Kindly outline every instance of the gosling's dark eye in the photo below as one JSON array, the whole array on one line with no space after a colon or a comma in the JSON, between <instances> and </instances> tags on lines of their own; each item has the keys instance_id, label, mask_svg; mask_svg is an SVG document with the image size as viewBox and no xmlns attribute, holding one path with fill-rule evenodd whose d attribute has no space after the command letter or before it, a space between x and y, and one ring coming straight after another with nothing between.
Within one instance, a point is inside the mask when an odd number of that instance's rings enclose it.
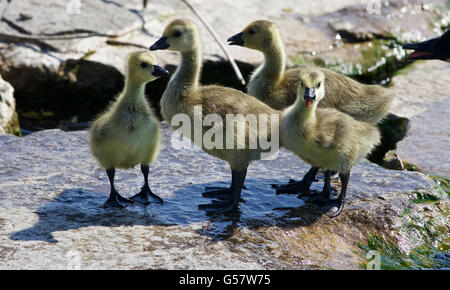
<instances>
[{"instance_id":1,"label":"gosling's dark eye","mask_svg":"<svg viewBox=\"0 0 450 290\"><path fill-rule=\"evenodd\" d=\"M142 68L146 68L148 65L149 64L145 62L141 62L140 65Z\"/></svg>"},{"instance_id":2,"label":"gosling's dark eye","mask_svg":"<svg viewBox=\"0 0 450 290\"><path fill-rule=\"evenodd\" d=\"M250 35L254 35L255 33L256 32L252 29L249 29L248 32Z\"/></svg>"},{"instance_id":3,"label":"gosling's dark eye","mask_svg":"<svg viewBox=\"0 0 450 290\"><path fill-rule=\"evenodd\" d=\"M320 88L321 84L321 83L320 81L317 85L317 88Z\"/></svg>"},{"instance_id":4,"label":"gosling's dark eye","mask_svg":"<svg viewBox=\"0 0 450 290\"><path fill-rule=\"evenodd\" d=\"M181 31L177 30L176 30L173 35L176 37L182 36L181 35Z\"/></svg>"}]
</instances>

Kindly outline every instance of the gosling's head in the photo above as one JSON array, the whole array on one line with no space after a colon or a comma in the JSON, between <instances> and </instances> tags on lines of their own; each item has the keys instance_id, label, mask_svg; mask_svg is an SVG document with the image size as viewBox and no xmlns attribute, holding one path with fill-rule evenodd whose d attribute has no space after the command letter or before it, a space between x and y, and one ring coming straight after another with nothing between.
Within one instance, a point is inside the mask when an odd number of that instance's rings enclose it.
<instances>
[{"instance_id":1,"label":"gosling's head","mask_svg":"<svg viewBox=\"0 0 450 290\"><path fill-rule=\"evenodd\" d=\"M262 20L258 20L249 24L243 31L239 33L234 35L228 39L229 45L237 45L261 51L263 51L269 47L274 41L278 39L280 34L277 26L273 23L269 21Z\"/></svg>"},{"instance_id":2,"label":"gosling's head","mask_svg":"<svg viewBox=\"0 0 450 290\"><path fill-rule=\"evenodd\" d=\"M182 52L191 51L195 49L199 38L197 26L191 21L186 19L176 19L167 25L163 33L162 37L151 46L149 50L160 50L167 49Z\"/></svg>"},{"instance_id":3,"label":"gosling's head","mask_svg":"<svg viewBox=\"0 0 450 290\"><path fill-rule=\"evenodd\" d=\"M300 81L297 93L297 98L303 98L306 107L308 108L312 106L312 105L316 106L325 95L325 87L324 83L325 81L325 77L323 73L320 69L312 67L305 67L305 69L302 69L299 76L300 77Z\"/></svg>"},{"instance_id":4,"label":"gosling's head","mask_svg":"<svg viewBox=\"0 0 450 290\"><path fill-rule=\"evenodd\" d=\"M159 66L155 65L156 61L156 57L151 53L147 51L138 51L130 54L128 60L128 77L136 82L140 82L145 83L156 79L162 76L168 76L168 71L163 68Z\"/></svg>"}]
</instances>

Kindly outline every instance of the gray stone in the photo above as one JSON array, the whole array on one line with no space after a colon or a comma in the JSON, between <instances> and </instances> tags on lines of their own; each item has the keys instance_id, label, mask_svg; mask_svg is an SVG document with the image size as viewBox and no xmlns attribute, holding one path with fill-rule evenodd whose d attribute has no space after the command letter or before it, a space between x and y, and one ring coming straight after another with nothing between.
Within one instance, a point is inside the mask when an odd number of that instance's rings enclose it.
<instances>
[{"instance_id":1,"label":"gray stone","mask_svg":"<svg viewBox=\"0 0 450 290\"><path fill-rule=\"evenodd\" d=\"M252 269L356 269L363 258L358 252L358 243L365 241L368 233L378 234L398 243L404 251L414 246L414 242L401 229L401 213L406 209L414 213L421 213L421 206L410 201L413 191L433 192L434 185L422 173L414 172L390 171L372 164L363 163L354 167L350 182L347 204L343 214L335 219L330 219L312 205L307 197L298 198L294 195L276 195L270 184L300 177L309 167L291 153L282 150L276 160L256 162L250 166L243 196L245 200L236 212L228 215L208 216L197 208L198 204L211 202L200 195L205 186L226 186L231 178L227 164L199 150L175 150L170 144L172 131L163 123L163 147L158 159L151 167L150 180L152 190L164 199L164 205L152 204L146 207L136 204L123 209L104 209L102 205L108 196L109 187L106 175L89 153L85 131L67 133L57 130L42 131L20 138L10 135L0 136L0 269ZM132 170L119 170L116 174L116 187L126 197L138 192L143 181L140 171L136 168ZM322 182L313 185L313 193L321 190Z\"/></svg>"},{"instance_id":2,"label":"gray stone","mask_svg":"<svg viewBox=\"0 0 450 290\"><path fill-rule=\"evenodd\" d=\"M149 2L147 9L141 10L142 0L128 1L121 0L109 1L81 1L79 13L70 4L78 1L48 1L44 3L17 0L5 6L2 20L0 24L0 39L5 42L0 48L0 54L11 60L13 68L24 66L45 66L49 72L55 71L62 61L72 58L79 58L90 52L95 52L89 59L108 65L114 65L124 73L124 55L138 47L146 48L160 36L166 24L172 19L182 17L190 18L199 24L202 34L204 56L206 60L223 61L224 54L202 24L187 6L178 0L155 0ZM271 19L279 24L287 38L288 48L294 42L296 46L301 44L305 47L326 47L326 37L317 29L307 26L296 19L298 13L310 16L333 11L359 1L357 0L345 0L331 2L323 0L313 2L289 0L268 5L262 1L235 2L231 1L190 1L215 29L224 44L228 37L239 31L252 20L263 18ZM253 63L262 61L262 54L241 48L229 47L230 51L238 59ZM177 53L164 51L158 53L163 64L178 64ZM4 64L0 71L10 71L9 66ZM29 58L22 55L23 50L29 53ZM113 40L116 45L111 44L108 40ZM126 43L134 45L117 45ZM245 14L237 13L245 10ZM5 45L11 42L15 45ZM298 34L299 29L304 33ZM32 58L36 61L27 61Z\"/></svg>"},{"instance_id":3,"label":"gray stone","mask_svg":"<svg viewBox=\"0 0 450 290\"><path fill-rule=\"evenodd\" d=\"M12 2L3 2L1 8L3 16L0 26L0 72L6 80L12 84L20 97L33 98L36 91L45 92L41 97L73 93L77 84L84 88L86 82L66 82L67 76L60 73L68 62L89 61L98 66L99 74L78 75L74 80L92 78L91 83L96 85L90 95L103 98L111 98L121 86L111 87L110 82L117 83L116 69L124 75L127 54L137 49L147 49L162 33L164 28L172 19L182 17L189 18L198 23L202 36L204 61L224 62L224 54L203 25L181 0L154 0L149 2L147 9L142 10L142 0L90 1L81 1L79 12L72 4L78 1L33 1L17 0ZM417 39L435 36L437 32L430 29L436 19L449 20L433 7L442 6L443 0L427 1L420 0L412 2L390 1L390 6L383 5L380 15L367 12L367 3L361 4L361 0L319 1L272 1L269 6L266 1L230 1L208 0L209 1L190 1L216 31L220 39L225 43L228 37L240 31L250 22L257 19L268 19L275 22L280 28L286 47L288 59L304 54L316 53L323 58L335 58L352 61L361 59L361 48L351 46L336 46L336 36L344 27L347 34L355 36L358 41L376 36L390 37L389 33L397 31ZM259 52L235 46L227 46L232 55L238 60L256 65L262 62L263 56ZM169 51L157 51L158 62L167 66L176 66L179 61L179 54ZM103 80L109 79L112 74L114 79L102 86ZM103 96L97 96L97 91L108 92ZM420 25L410 25L416 18Z\"/></svg>"},{"instance_id":4,"label":"gray stone","mask_svg":"<svg viewBox=\"0 0 450 290\"><path fill-rule=\"evenodd\" d=\"M127 1L123 0L107 1L80 1L81 5L79 11L72 4L79 1L47 1L43 3L36 1L17 0L10 3L2 3L3 17L0 23L0 71L5 79L12 84L20 95L28 95L33 91L40 91L50 83L57 83L56 89L64 86L64 78L57 73L66 62L81 59L92 61L103 67L113 66L123 74L125 70L125 56L130 52L137 49L145 49L160 36L166 24L174 18L187 17L198 23L202 34L204 59L218 62L224 61L224 54L208 32L188 7L178 0L155 0L148 3L147 9L142 10L142 0ZM390 6L382 5L381 14L368 13L367 3L361 4L361 0L319 1L272 1L269 6L265 1L190 1L213 27L224 44L229 36L240 31L250 22L256 19L268 19L275 22L281 29L289 59L300 54L315 52L328 54L343 59L351 59L360 58L360 53L349 47L335 47L330 51L336 42L335 34L343 31L359 40L369 39L375 36L391 37L392 32L410 33L409 39L421 39L433 36L437 33L428 28L434 25L440 11L433 8L444 4L444 0L427 1L419 0L412 3L399 1L390 1ZM261 53L240 47L228 47L232 55L238 60L253 64L261 63L263 58ZM160 64L177 65L179 60L178 53L167 51L157 51ZM91 81L97 84L108 77L107 70L103 70L105 74L97 74L97 80ZM97 89L103 90L102 85L97 85ZM444 22L444 16L440 15Z\"/></svg>"},{"instance_id":5,"label":"gray stone","mask_svg":"<svg viewBox=\"0 0 450 290\"><path fill-rule=\"evenodd\" d=\"M447 78L442 76L450 75L450 64L440 61L427 61L415 64L413 69L394 77L393 81L394 85L391 89L395 97L393 105L392 112L410 119L410 129L407 137L402 141L397 144L399 157L414 164L415 164L421 169L428 173L450 177L450 166L447 160L447 156L450 156L450 113L449 109L450 99L450 85Z\"/></svg>"},{"instance_id":6,"label":"gray stone","mask_svg":"<svg viewBox=\"0 0 450 290\"><path fill-rule=\"evenodd\" d=\"M123 0L107 1L81 1L79 13L72 5L78 0L64 1L45 1L47 2L17 0L13 2L1 2L0 12L3 16L0 26L0 73L15 89L17 101L27 105L21 108L21 112L36 115L37 106L42 111L51 111L62 120L53 121L59 128L71 128L87 122L89 117L81 116L79 107L85 100L96 104L89 114L93 116L98 113L95 108L98 103L106 102L114 97L122 87L127 54L138 49L146 49L161 36L164 28L172 19L181 17L190 18L198 24L202 35L204 61L210 61L215 68L205 72L213 78L208 81L219 82L228 86L238 83L227 63L224 66L231 71L224 74L224 67L218 68L216 64L224 64L224 54L203 25L181 0L153 0L148 3L147 9L142 10L142 0L127 1ZM215 29L224 44L229 36L239 31L251 21L261 18L273 20L281 27L289 55L294 55L300 51L326 49L332 41L327 33L298 20L298 14L314 17L322 13L331 12L357 2L359 0L344 0L331 2L323 0L314 2L292 0L274 3L268 6L262 1L243 1L239 2L215 0L211 1L190 1ZM255 65L262 61L262 53L239 47L227 47L236 59ZM173 71L179 60L179 54L171 51L157 51L158 63ZM74 110L65 114L43 107L60 102L62 98ZM47 123L25 118L23 122L24 129L33 130L48 128ZM156 109L165 84L164 80L151 85L159 86L149 94ZM246 76L254 69L251 65L242 64L241 68Z\"/></svg>"},{"instance_id":7,"label":"gray stone","mask_svg":"<svg viewBox=\"0 0 450 290\"><path fill-rule=\"evenodd\" d=\"M142 1L137 0L129 1L120 0L110 1L82 1L78 15L69 4L78 1L48 1L44 3L17 0L5 6L3 19L0 23L0 39L16 45L0 47L0 55L18 56L13 67L41 63L51 71L55 70L54 66L70 58L79 58L90 52L94 52L89 59L108 65L113 65L123 72L124 68L123 56L137 47L146 48L160 36L166 24L172 19L182 17L190 18L199 24L202 34L205 60L222 61L224 55L215 41L188 7L178 0L155 0L149 2L147 9L141 10ZM381 14L374 14L367 10L367 4L361 5L361 0L319 1L298 1L294 0L273 2L269 5L264 1L190 1L193 5L215 29L224 44L229 36L240 31L251 21L258 19L268 19L275 22L281 28L289 57L305 51L325 51L335 42L335 34L343 30L359 39L371 38L375 35L391 35L394 31L403 32L408 31L420 39L435 35L428 27L434 24L436 13L434 7L445 4L444 0L429 1L418 0L411 4L399 0L390 2L390 6L382 6ZM262 55L258 52L238 47L228 47L233 56L239 60L255 64L262 62ZM164 51L158 53L162 63L174 65L178 63L177 53ZM31 55L38 53L43 60L25 63L24 57L10 51L23 50L24 46ZM0 67L3 72L9 69ZM134 45L116 45L126 43Z\"/></svg>"},{"instance_id":8,"label":"gray stone","mask_svg":"<svg viewBox=\"0 0 450 290\"><path fill-rule=\"evenodd\" d=\"M388 1L374 1L370 0L357 3L335 11L328 12L312 18L297 16L310 28L314 28L320 32L318 38L313 35L309 37L316 40L324 45L313 45L307 41L297 41L288 46L288 57L295 63L314 60L336 71L349 75L358 76L362 74L366 77L375 74L382 76L382 79L372 79L368 77L368 81L382 82L391 76L392 72L403 66L403 61L406 56L407 52L401 48L401 43L420 41L439 36L450 21L450 16L445 1L438 0L434 1L421 0L413 1L394 0ZM296 39L305 35L302 28L302 33L293 34ZM387 70L385 74L382 70L384 66ZM283 24L282 30L286 29ZM297 48L294 43L298 43Z\"/></svg>"},{"instance_id":9,"label":"gray stone","mask_svg":"<svg viewBox=\"0 0 450 290\"><path fill-rule=\"evenodd\" d=\"M325 14L315 19L315 23L320 25L327 26L333 31L340 34L345 40L358 42L380 38L396 39L403 42L420 41L434 37L440 33L440 26L449 21L447 14L446 1L441 0L431 1L417 0L411 1L399 0L379 1L366 1L361 4L346 7L338 11ZM434 26L434 30L429 28Z\"/></svg>"},{"instance_id":10,"label":"gray stone","mask_svg":"<svg viewBox=\"0 0 450 290\"><path fill-rule=\"evenodd\" d=\"M36 42L45 43L49 45L50 50L66 52L74 50L69 46L77 41L75 40L87 37L97 36L116 37L137 29L142 23L141 16L138 11L132 9L139 1L81 1L77 0L67 1L58 0L41 2L34 1L16 0L6 6L3 11L2 20L0 24L1 33L2 37L20 40L36 40ZM25 19L22 15L28 15Z\"/></svg>"},{"instance_id":11,"label":"gray stone","mask_svg":"<svg viewBox=\"0 0 450 290\"><path fill-rule=\"evenodd\" d=\"M7 80L23 95L28 95L32 92L39 91L53 83L55 87L61 86L65 79L58 72L64 69L66 62L81 59L87 54L95 51L106 44L108 38L126 34L139 29L142 25L142 16L136 8L141 1L61 1L33 2L17 0L5 6L0 24L0 71ZM127 51L114 57L106 56L107 61L98 63L99 68L111 66L116 64L123 69L126 61L124 61ZM98 84L108 76L108 71L96 75L93 82ZM81 2L81 6L79 11L69 3ZM99 84L96 89L108 91L108 85L104 88ZM28 15L25 20L19 15Z\"/></svg>"}]
</instances>

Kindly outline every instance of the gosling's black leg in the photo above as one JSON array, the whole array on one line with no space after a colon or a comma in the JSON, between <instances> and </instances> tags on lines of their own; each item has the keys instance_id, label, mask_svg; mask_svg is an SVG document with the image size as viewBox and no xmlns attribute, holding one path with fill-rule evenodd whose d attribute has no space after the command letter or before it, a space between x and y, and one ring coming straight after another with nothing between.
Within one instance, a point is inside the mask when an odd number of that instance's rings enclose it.
<instances>
[{"instance_id":1,"label":"gosling's black leg","mask_svg":"<svg viewBox=\"0 0 450 290\"><path fill-rule=\"evenodd\" d=\"M291 180L288 184L282 185L272 184L272 188L276 188L276 193L279 194L284 193L295 194L302 190L304 190L309 189L312 183L317 180L315 178L319 169L318 167L311 167L311 168L306 174L301 181L295 181Z\"/></svg>"},{"instance_id":2,"label":"gosling's black leg","mask_svg":"<svg viewBox=\"0 0 450 290\"><path fill-rule=\"evenodd\" d=\"M334 200L338 198L337 191L332 188L331 183L331 177L336 173L327 169L325 172L324 170L324 184L323 188L321 192L317 194L311 194L310 196L310 200L317 205L321 205L328 204L329 200Z\"/></svg>"},{"instance_id":3,"label":"gosling's black leg","mask_svg":"<svg viewBox=\"0 0 450 290\"><path fill-rule=\"evenodd\" d=\"M338 198L334 200L332 199L328 199L328 201L324 202L322 208L330 218L333 218L339 216L342 212L344 207L347 188L349 180L350 175L350 171L342 173L339 173L339 177L341 181L341 191Z\"/></svg>"},{"instance_id":4,"label":"gosling's black leg","mask_svg":"<svg viewBox=\"0 0 450 290\"><path fill-rule=\"evenodd\" d=\"M114 184L115 168L110 168L106 170L106 172L110 182L110 189L111 187L110 195L108 199L105 203L104 206L105 208L114 207L124 207L127 205L123 203L130 203L134 202L120 195L115 188Z\"/></svg>"},{"instance_id":5,"label":"gosling's black leg","mask_svg":"<svg viewBox=\"0 0 450 290\"><path fill-rule=\"evenodd\" d=\"M222 213L227 212L232 210L239 204L240 200L241 193L246 176L247 169L240 171L232 170L232 181L230 189L231 193L226 201L219 202L215 202L210 204L200 204L198 209L203 209L209 213Z\"/></svg>"},{"instance_id":6,"label":"gosling's black leg","mask_svg":"<svg viewBox=\"0 0 450 290\"><path fill-rule=\"evenodd\" d=\"M143 174L144 178L144 185L139 193L130 198L132 200L145 205L152 203L151 199L153 199L162 204L163 204L163 200L152 192L149 186L148 180L149 170L149 166L147 165L141 164L141 170Z\"/></svg>"},{"instance_id":7,"label":"gosling's black leg","mask_svg":"<svg viewBox=\"0 0 450 290\"><path fill-rule=\"evenodd\" d=\"M326 170L324 173L324 184L323 189L320 194L321 197L328 199L336 199L338 198L337 193L332 187L331 184L331 176L335 174L335 172L334 171Z\"/></svg>"}]
</instances>

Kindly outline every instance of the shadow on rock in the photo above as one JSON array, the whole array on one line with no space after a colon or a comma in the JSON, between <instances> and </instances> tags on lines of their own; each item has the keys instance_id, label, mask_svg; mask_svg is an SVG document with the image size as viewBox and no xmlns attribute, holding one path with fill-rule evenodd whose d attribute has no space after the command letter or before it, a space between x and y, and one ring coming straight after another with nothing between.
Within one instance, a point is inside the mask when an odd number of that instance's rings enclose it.
<instances>
[{"instance_id":1,"label":"shadow on rock","mask_svg":"<svg viewBox=\"0 0 450 290\"><path fill-rule=\"evenodd\" d=\"M315 222L323 214L310 205L305 205L305 200L297 198L297 195L276 195L270 184L279 181L264 179L249 179L245 182L248 190L244 190L242 194L244 201L240 203L239 208L226 214L214 215L209 215L198 209L198 204L211 202L212 201L201 196L205 186L227 186L226 182L220 182L192 185L178 189L172 196L164 198L164 204L152 204L145 206L136 203L125 208L117 209L106 209L102 207L106 199L106 194L76 188L66 189L58 196L38 209L39 222L29 228L14 233L9 237L14 240L57 242L52 233L60 231L66 231L86 227L98 226L109 227L141 225L148 226L192 226L199 223L205 223L201 228L195 231L199 234L204 235L216 240L222 240L231 237L237 228L245 227L251 229L269 226L290 227L307 226ZM153 191L158 192L156 186Z\"/></svg>"}]
</instances>

